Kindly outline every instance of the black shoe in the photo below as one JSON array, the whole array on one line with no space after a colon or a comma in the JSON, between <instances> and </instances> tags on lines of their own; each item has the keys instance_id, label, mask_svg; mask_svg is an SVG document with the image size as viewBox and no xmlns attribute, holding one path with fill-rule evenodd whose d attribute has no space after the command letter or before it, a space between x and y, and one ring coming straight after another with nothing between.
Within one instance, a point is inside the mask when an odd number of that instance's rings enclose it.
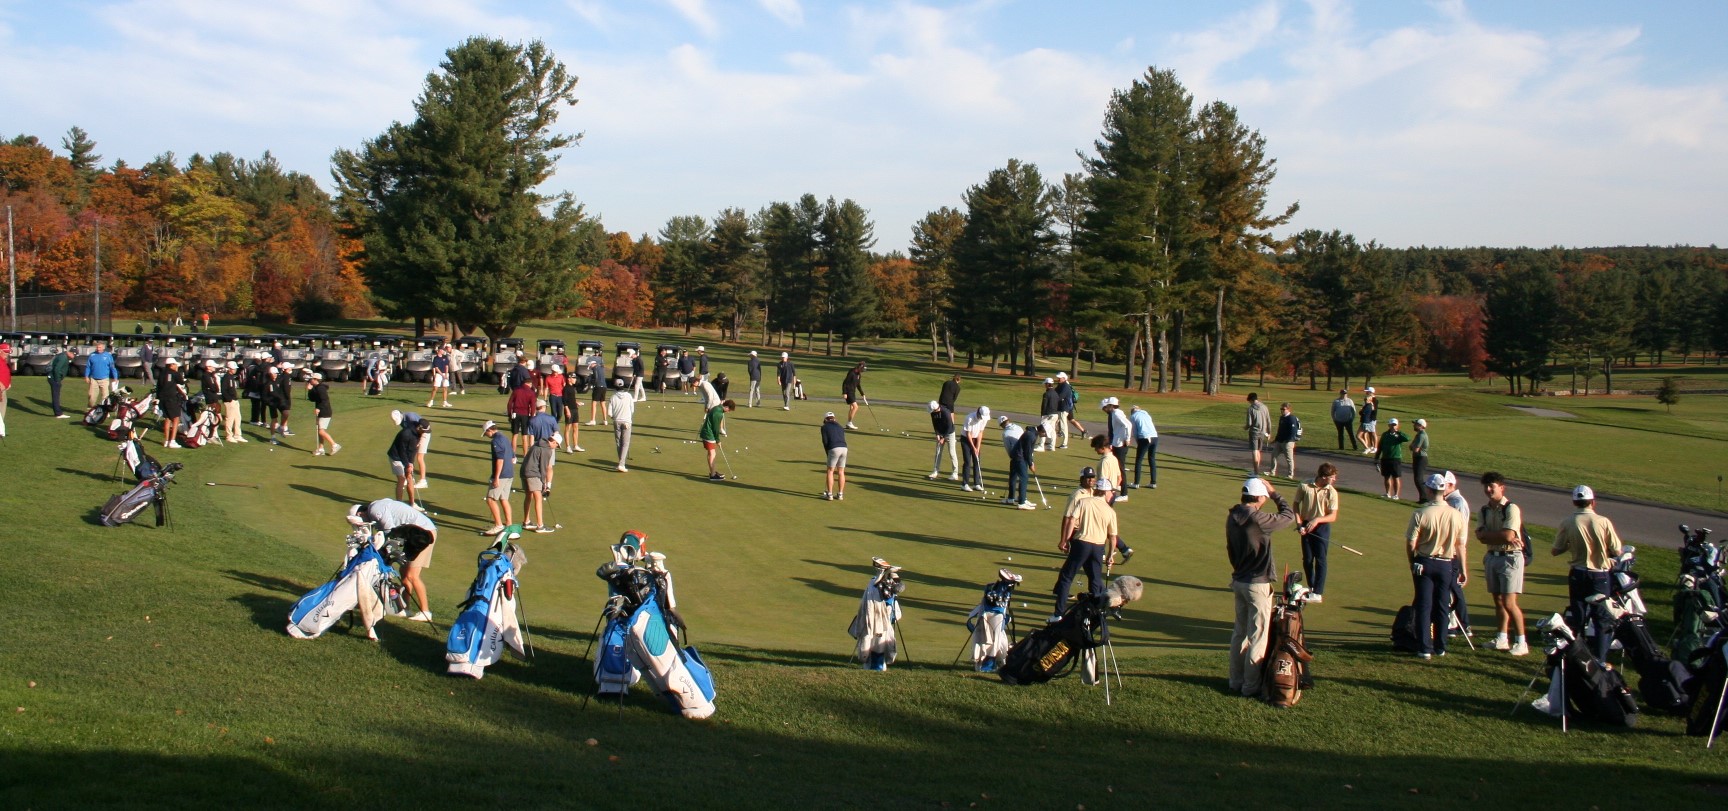
<instances>
[{"instance_id":1,"label":"black shoe","mask_svg":"<svg viewBox=\"0 0 1728 811\"><path fill-rule=\"evenodd\" d=\"M710 481L720 481L724 480L724 476L722 474L714 473L708 477Z\"/></svg>"}]
</instances>

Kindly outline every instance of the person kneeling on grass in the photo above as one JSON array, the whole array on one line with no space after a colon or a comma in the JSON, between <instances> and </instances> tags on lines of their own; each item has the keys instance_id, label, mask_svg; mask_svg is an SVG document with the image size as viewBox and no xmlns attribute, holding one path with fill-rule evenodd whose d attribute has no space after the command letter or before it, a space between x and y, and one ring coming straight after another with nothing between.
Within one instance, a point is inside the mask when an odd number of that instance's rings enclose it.
<instances>
[{"instance_id":1,"label":"person kneeling on grass","mask_svg":"<svg viewBox=\"0 0 1728 811\"><path fill-rule=\"evenodd\" d=\"M821 438L826 458L825 477L825 488L821 498L825 500L843 500L845 485L845 470L848 454L848 448L844 431L841 427L834 412L826 412L820 430Z\"/></svg>"},{"instance_id":2,"label":"person kneeling on grass","mask_svg":"<svg viewBox=\"0 0 1728 811\"><path fill-rule=\"evenodd\" d=\"M377 526L378 531L389 537L403 540L404 558L403 586L405 595L413 594L420 610L408 618L413 621L431 622L433 618L430 611L426 588L421 577L421 571L430 566L436 541L437 528L435 524L415 506L392 499L379 499L367 505L354 505L349 512L351 516L360 515Z\"/></svg>"},{"instance_id":3,"label":"person kneeling on grass","mask_svg":"<svg viewBox=\"0 0 1728 811\"><path fill-rule=\"evenodd\" d=\"M716 459L720 441L726 434L724 424L725 414L735 410L735 403L728 398L708 409L699 433L699 437L705 449L710 481L721 481L725 478L716 468Z\"/></svg>"}]
</instances>

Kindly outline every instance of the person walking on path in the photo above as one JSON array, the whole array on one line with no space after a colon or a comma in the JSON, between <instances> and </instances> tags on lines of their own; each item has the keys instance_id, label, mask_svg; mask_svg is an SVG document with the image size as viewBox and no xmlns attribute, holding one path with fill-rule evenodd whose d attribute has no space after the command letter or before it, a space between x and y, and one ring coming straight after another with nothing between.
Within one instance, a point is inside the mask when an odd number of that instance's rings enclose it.
<instances>
[{"instance_id":1,"label":"person walking on path","mask_svg":"<svg viewBox=\"0 0 1728 811\"><path fill-rule=\"evenodd\" d=\"M112 354L106 350L106 342L96 340L92 351L88 356L84 371L87 382L87 410L94 408L108 399L113 387L119 379L118 371Z\"/></svg>"},{"instance_id":2,"label":"person walking on path","mask_svg":"<svg viewBox=\"0 0 1728 811\"><path fill-rule=\"evenodd\" d=\"M1231 590L1234 596L1234 620L1229 652L1228 686L1244 697L1259 697L1263 688L1263 663L1267 650L1275 573L1272 543L1272 533L1296 523L1296 513L1270 483L1255 476L1244 481L1239 502L1227 512L1225 528L1227 553L1232 570ZM1269 514L1260 509L1269 497L1278 509L1277 514Z\"/></svg>"},{"instance_id":3,"label":"person walking on path","mask_svg":"<svg viewBox=\"0 0 1728 811\"><path fill-rule=\"evenodd\" d=\"M1505 478L1501 473L1491 471L1482 475L1481 482L1487 501L1480 510L1475 538L1487 548L1484 559L1484 581L1494 603L1497 630L1491 646L1495 650L1507 651L1513 656L1524 656L1529 653L1524 617L1517 600L1523 589L1525 545L1521 509L1507 498Z\"/></svg>"},{"instance_id":4,"label":"person walking on path","mask_svg":"<svg viewBox=\"0 0 1728 811\"><path fill-rule=\"evenodd\" d=\"M1097 479L1094 484L1093 497L1080 499L1075 503L1072 533L1060 539L1057 548L1067 555L1053 589L1055 597L1054 613L1049 617L1049 622L1058 622L1067 609L1074 577L1083 570L1087 577L1088 593L1100 597L1104 591L1104 582L1110 568L1107 561L1108 552L1119 538L1118 516L1105 497L1114 485L1104 479ZM1064 518L1065 526L1070 519Z\"/></svg>"},{"instance_id":5,"label":"person walking on path","mask_svg":"<svg viewBox=\"0 0 1728 811\"><path fill-rule=\"evenodd\" d=\"M1079 395L1072 385L1066 372L1059 372L1056 376L1056 389L1064 407L1061 424L1061 443L1059 447L1064 449L1068 448L1071 425L1083 440L1088 436L1086 429L1078 419L1076 414L1079 403Z\"/></svg>"},{"instance_id":6,"label":"person walking on path","mask_svg":"<svg viewBox=\"0 0 1728 811\"><path fill-rule=\"evenodd\" d=\"M634 394L626 385L616 385L610 402L617 459L616 471L621 472L628 472L628 458L632 436L633 416L636 405ZM620 377L616 382L622 384L624 380Z\"/></svg>"},{"instance_id":7,"label":"person walking on path","mask_svg":"<svg viewBox=\"0 0 1728 811\"><path fill-rule=\"evenodd\" d=\"M988 426L991 414L988 406L980 406L966 418L962 426L962 463L961 476L963 492L983 491L981 472L981 451L984 433Z\"/></svg>"},{"instance_id":8,"label":"person walking on path","mask_svg":"<svg viewBox=\"0 0 1728 811\"><path fill-rule=\"evenodd\" d=\"M1418 643L1417 657L1425 659L1446 655L1448 627L1452 609L1452 584L1457 581L1457 562L1466 537L1466 523L1457 510L1432 496L1420 504L1413 513L1405 536L1407 555L1415 585L1414 628ZM1431 492L1437 494L1444 489L1443 477L1432 473Z\"/></svg>"},{"instance_id":9,"label":"person walking on path","mask_svg":"<svg viewBox=\"0 0 1728 811\"><path fill-rule=\"evenodd\" d=\"M1107 418L1107 434L1111 451L1115 457L1118 468L1125 471L1128 463L1128 450L1133 438L1134 429L1131 422L1124 411L1120 408L1119 399L1115 397L1108 397L1102 402ZM1114 485L1115 502L1122 502L1130 499L1123 486L1123 481L1119 473L1112 481Z\"/></svg>"},{"instance_id":10,"label":"person walking on path","mask_svg":"<svg viewBox=\"0 0 1728 811\"><path fill-rule=\"evenodd\" d=\"M1300 420L1293 413L1290 403L1285 402L1280 405L1280 416L1274 442L1272 462L1269 475L1277 477L1280 460L1284 462L1288 478L1295 479L1296 475L1294 460L1297 445L1302 435L1302 426Z\"/></svg>"},{"instance_id":11,"label":"person walking on path","mask_svg":"<svg viewBox=\"0 0 1728 811\"><path fill-rule=\"evenodd\" d=\"M489 536L497 534L513 523L509 496L515 473L515 455L512 441L499 431L497 422L489 420L483 424L483 436L488 439L490 447L490 477L485 499L493 520L493 526L478 533Z\"/></svg>"},{"instance_id":12,"label":"person walking on path","mask_svg":"<svg viewBox=\"0 0 1728 811\"><path fill-rule=\"evenodd\" d=\"M825 466L825 483L822 498L826 500L843 500L846 476L845 470L848 457L848 448L844 430L839 425L834 412L827 412L820 428L820 433L826 461Z\"/></svg>"},{"instance_id":13,"label":"person walking on path","mask_svg":"<svg viewBox=\"0 0 1728 811\"><path fill-rule=\"evenodd\" d=\"M1142 466L1144 462L1149 475L1147 483L1150 489L1157 489L1157 458L1158 434L1152 417L1149 412L1136 405L1130 408L1130 420L1133 427L1133 435L1135 446L1134 475L1132 483L1128 485L1129 490L1141 488Z\"/></svg>"},{"instance_id":14,"label":"person walking on path","mask_svg":"<svg viewBox=\"0 0 1728 811\"><path fill-rule=\"evenodd\" d=\"M861 399L867 399L862 383L862 376L866 369L865 362L859 361L854 367L847 372L843 380L842 390L843 399L848 408L846 427L849 430L857 430L855 423L855 416L858 410Z\"/></svg>"},{"instance_id":15,"label":"person walking on path","mask_svg":"<svg viewBox=\"0 0 1728 811\"><path fill-rule=\"evenodd\" d=\"M789 353L782 351L780 361L777 367L777 382L781 389L783 400L782 410L791 411L790 404L794 398L794 387L796 383L796 367L789 357Z\"/></svg>"},{"instance_id":16,"label":"person walking on path","mask_svg":"<svg viewBox=\"0 0 1728 811\"><path fill-rule=\"evenodd\" d=\"M1357 408L1349 396L1347 389L1339 389L1339 397L1331 403L1331 415L1337 434L1338 451L1345 450L1345 440L1348 439L1352 451L1360 450L1354 429L1357 413Z\"/></svg>"},{"instance_id":17,"label":"person walking on path","mask_svg":"<svg viewBox=\"0 0 1728 811\"><path fill-rule=\"evenodd\" d=\"M1249 447L1252 459L1252 471L1257 477L1265 469L1262 464L1263 448L1273 438L1270 414L1265 404L1259 401L1257 392L1250 392L1247 396L1248 403L1244 428L1247 432Z\"/></svg>"},{"instance_id":18,"label":"person walking on path","mask_svg":"<svg viewBox=\"0 0 1728 811\"><path fill-rule=\"evenodd\" d=\"M1368 455L1375 455L1379 453L1378 438L1378 398L1374 388L1370 386L1364 389L1364 402L1359 412L1360 429L1357 435L1363 444L1363 454Z\"/></svg>"},{"instance_id":19,"label":"person walking on path","mask_svg":"<svg viewBox=\"0 0 1728 811\"><path fill-rule=\"evenodd\" d=\"M333 413L328 387L325 383L321 373L314 371L308 379L306 386L309 400L315 407L315 418L317 447L313 455L320 456L327 454L324 446L328 445L328 454L333 456L342 448L328 432Z\"/></svg>"},{"instance_id":20,"label":"person walking on path","mask_svg":"<svg viewBox=\"0 0 1728 811\"><path fill-rule=\"evenodd\" d=\"M699 432L699 438L705 448L710 481L723 481L724 477L716 468L716 458L721 438L726 435L724 422L726 414L736 409L733 400L725 400L708 409Z\"/></svg>"},{"instance_id":21,"label":"person walking on path","mask_svg":"<svg viewBox=\"0 0 1728 811\"><path fill-rule=\"evenodd\" d=\"M69 419L62 406L62 385L72 369L72 358L74 350L66 346L61 346L51 359L47 375L51 398L51 406L55 419Z\"/></svg>"},{"instance_id":22,"label":"person walking on path","mask_svg":"<svg viewBox=\"0 0 1728 811\"><path fill-rule=\"evenodd\" d=\"M1610 519L1595 513L1595 494L1588 485L1578 485L1573 489L1572 500L1576 512L1558 527L1551 550L1552 556L1569 555L1568 597L1573 615L1581 625L1595 623L1588 601L1593 596L1607 597L1610 593L1611 567L1623 552L1623 543ZM1608 630L1596 626L1595 645L1597 657L1605 661L1613 636ZM1578 630L1582 636L1584 630L1581 626Z\"/></svg>"},{"instance_id":23,"label":"person walking on path","mask_svg":"<svg viewBox=\"0 0 1728 811\"><path fill-rule=\"evenodd\" d=\"M1404 445L1409 442L1409 437L1399 431L1399 422L1397 418L1391 418L1388 423L1388 430L1378 438L1376 445L1376 462L1384 484L1384 497L1393 500L1401 500L1401 476Z\"/></svg>"},{"instance_id":24,"label":"person walking on path","mask_svg":"<svg viewBox=\"0 0 1728 811\"><path fill-rule=\"evenodd\" d=\"M1037 451L1054 450L1057 446L1056 438L1061 429L1065 404L1060 394L1056 391L1054 378L1046 378L1040 404L1040 424L1043 429Z\"/></svg>"},{"instance_id":25,"label":"person walking on path","mask_svg":"<svg viewBox=\"0 0 1728 811\"><path fill-rule=\"evenodd\" d=\"M960 469L954 422L950 413L937 401L929 401L929 411L935 439L935 450L931 473L926 477L933 480L939 477L941 462L945 451L950 461L950 480L957 482L960 478Z\"/></svg>"},{"instance_id":26,"label":"person walking on path","mask_svg":"<svg viewBox=\"0 0 1728 811\"><path fill-rule=\"evenodd\" d=\"M1310 602L1322 603L1327 580L1327 566L1331 528L1338 516L1339 498L1335 486L1338 471L1335 465L1327 461L1319 466L1313 479L1300 485L1293 506L1297 516L1302 550L1302 564L1304 575L1313 593Z\"/></svg>"},{"instance_id":27,"label":"person walking on path","mask_svg":"<svg viewBox=\"0 0 1728 811\"><path fill-rule=\"evenodd\" d=\"M747 406L751 408L759 407L761 400L761 381L762 377L761 360L756 350L750 350L746 364L746 368L749 385L749 389L747 397Z\"/></svg>"}]
</instances>

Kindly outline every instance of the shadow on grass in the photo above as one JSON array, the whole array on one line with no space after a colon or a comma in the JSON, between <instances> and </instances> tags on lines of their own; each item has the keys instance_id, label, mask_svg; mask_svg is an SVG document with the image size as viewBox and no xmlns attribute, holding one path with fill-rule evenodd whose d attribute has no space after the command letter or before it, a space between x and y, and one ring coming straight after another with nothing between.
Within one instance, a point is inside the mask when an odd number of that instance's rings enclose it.
<instances>
[{"instance_id":1,"label":"shadow on grass","mask_svg":"<svg viewBox=\"0 0 1728 811\"><path fill-rule=\"evenodd\" d=\"M891 531L883 531L856 527L830 526L831 530L838 532L859 533L917 543L926 543L943 546L991 551L1060 560L1066 557L1052 549L1024 548L956 538ZM954 579L952 583L968 587L976 586L980 588L984 584ZM812 561L842 568L847 568L840 564L830 564L820 561ZM868 575L868 570L858 569L861 574Z\"/></svg>"},{"instance_id":2,"label":"shadow on grass","mask_svg":"<svg viewBox=\"0 0 1728 811\"><path fill-rule=\"evenodd\" d=\"M350 505L361 502L368 502L372 499L358 498L353 496L340 494L332 491L304 484L295 483L289 485L290 488L331 501L341 504Z\"/></svg>"},{"instance_id":3,"label":"shadow on grass","mask_svg":"<svg viewBox=\"0 0 1728 811\"><path fill-rule=\"evenodd\" d=\"M66 474L80 476L100 482L114 484L125 484L125 479L111 472L105 473L98 471L89 471L60 466L57 471Z\"/></svg>"},{"instance_id":4,"label":"shadow on grass","mask_svg":"<svg viewBox=\"0 0 1728 811\"><path fill-rule=\"evenodd\" d=\"M283 578L231 569L221 571L226 577L241 583L275 592L292 595L296 597L308 591L312 587Z\"/></svg>"},{"instance_id":5,"label":"shadow on grass","mask_svg":"<svg viewBox=\"0 0 1728 811\"><path fill-rule=\"evenodd\" d=\"M229 601L244 607L250 612L250 620L261 629L283 635L288 622L288 616L296 600L285 599L279 596L253 593L244 593L229 597ZM325 633L335 632L343 627L344 622L340 621Z\"/></svg>"},{"instance_id":6,"label":"shadow on grass","mask_svg":"<svg viewBox=\"0 0 1728 811\"><path fill-rule=\"evenodd\" d=\"M364 472L353 468L316 465L291 465L298 470L309 470L313 471L341 473L365 479L374 479L394 484L394 479L377 474Z\"/></svg>"}]
</instances>

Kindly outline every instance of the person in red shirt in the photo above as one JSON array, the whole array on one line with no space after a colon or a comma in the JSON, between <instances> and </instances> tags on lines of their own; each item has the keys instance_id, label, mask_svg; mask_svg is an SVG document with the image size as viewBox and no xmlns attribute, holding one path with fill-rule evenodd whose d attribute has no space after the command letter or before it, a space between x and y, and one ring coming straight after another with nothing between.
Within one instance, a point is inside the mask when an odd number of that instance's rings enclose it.
<instances>
[{"instance_id":1,"label":"person in red shirt","mask_svg":"<svg viewBox=\"0 0 1728 811\"><path fill-rule=\"evenodd\" d=\"M11 346L8 342L0 341L0 437L6 437L5 415L9 404L9 391L12 385L12 373L10 364Z\"/></svg>"},{"instance_id":2,"label":"person in red shirt","mask_svg":"<svg viewBox=\"0 0 1728 811\"><path fill-rule=\"evenodd\" d=\"M510 392L507 410L510 419L513 447L520 445L522 449L517 452L519 456L526 455L527 446L529 441L528 422L536 414L536 391L530 383L525 383Z\"/></svg>"}]
</instances>

